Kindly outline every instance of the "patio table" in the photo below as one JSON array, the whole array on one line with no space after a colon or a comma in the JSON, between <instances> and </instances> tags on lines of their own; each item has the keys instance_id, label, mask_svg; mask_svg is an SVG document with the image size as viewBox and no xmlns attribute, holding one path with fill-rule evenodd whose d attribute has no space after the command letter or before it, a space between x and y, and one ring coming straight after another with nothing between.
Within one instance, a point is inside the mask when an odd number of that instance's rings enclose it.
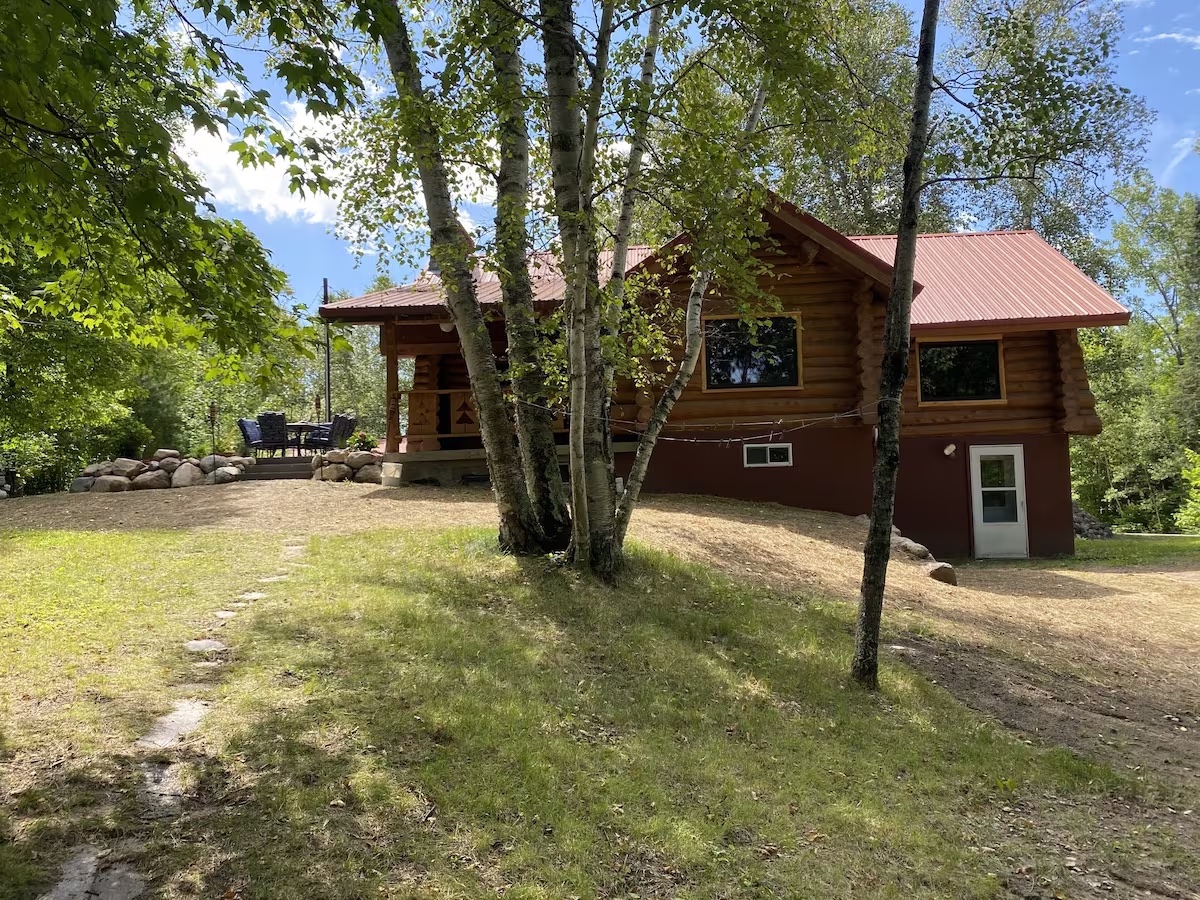
<instances>
[{"instance_id":1,"label":"patio table","mask_svg":"<svg viewBox=\"0 0 1200 900\"><path fill-rule=\"evenodd\" d=\"M304 434L317 430L318 428L327 427L329 423L319 423L304 421L300 422L290 422L286 424L289 434L289 441L294 438L295 442L292 446L294 446L299 456L301 452L301 441Z\"/></svg>"}]
</instances>

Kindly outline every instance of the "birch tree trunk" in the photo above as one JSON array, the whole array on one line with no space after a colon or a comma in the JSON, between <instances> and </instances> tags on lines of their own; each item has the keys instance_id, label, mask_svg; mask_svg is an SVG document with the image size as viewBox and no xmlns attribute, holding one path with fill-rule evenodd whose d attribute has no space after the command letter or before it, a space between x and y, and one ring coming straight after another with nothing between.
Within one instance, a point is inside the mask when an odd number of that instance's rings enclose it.
<instances>
[{"instance_id":1,"label":"birch tree trunk","mask_svg":"<svg viewBox=\"0 0 1200 900\"><path fill-rule=\"evenodd\" d=\"M890 558L896 482L899 464L901 401L908 370L913 279L925 152L928 140L934 54L940 0L925 0L920 34L911 128L903 169L902 203L894 263L894 274L885 323L871 518L865 549L854 657L850 668L853 679L871 690L878 689L878 646L887 570Z\"/></svg>"},{"instance_id":2,"label":"birch tree trunk","mask_svg":"<svg viewBox=\"0 0 1200 900\"><path fill-rule=\"evenodd\" d=\"M590 533L585 454L586 360L586 283L580 284L570 268L577 264L580 248L580 227L582 217L580 183L583 125L579 107L580 85L571 0L539 0L547 93L551 173L566 277L567 345L569 380L569 449L572 509L572 548L576 559L585 562L590 559Z\"/></svg>"},{"instance_id":3,"label":"birch tree trunk","mask_svg":"<svg viewBox=\"0 0 1200 900\"><path fill-rule=\"evenodd\" d=\"M491 17L496 37L488 43L498 90L499 163L497 176L496 237L512 390L515 398L518 442L528 495L547 550L565 550L571 535L570 517L566 504L544 378L538 364L537 349L539 333L532 301L533 292L528 264L529 234L527 220L529 209L530 145L526 121L527 111L519 35L515 20L505 12L499 12Z\"/></svg>"},{"instance_id":4,"label":"birch tree trunk","mask_svg":"<svg viewBox=\"0 0 1200 900\"><path fill-rule=\"evenodd\" d=\"M628 478L616 510L616 532L618 543L623 544L634 508L637 503L654 448L674 406L694 374L703 343L702 316L703 302L713 275L712 269L696 271L689 294L685 316L685 334L684 351L671 382L660 396L640 437ZM763 76L743 128L743 140L747 140L757 131L768 94L767 79ZM731 185L725 190L725 199L730 200L734 196L735 186Z\"/></svg>"},{"instance_id":5,"label":"birch tree trunk","mask_svg":"<svg viewBox=\"0 0 1200 900\"><path fill-rule=\"evenodd\" d=\"M479 413L480 427L500 519L499 540L502 549L520 553L541 551L542 540L528 496L488 330L475 294L470 240L455 211L439 133L422 82L422 75L399 0L373 0L364 7L373 15L374 32L383 43L391 73L402 107L400 126L406 145L418 168L431 234L431 254L439 263L446 302L455 323Z\"/></svg>"}]
</instances>

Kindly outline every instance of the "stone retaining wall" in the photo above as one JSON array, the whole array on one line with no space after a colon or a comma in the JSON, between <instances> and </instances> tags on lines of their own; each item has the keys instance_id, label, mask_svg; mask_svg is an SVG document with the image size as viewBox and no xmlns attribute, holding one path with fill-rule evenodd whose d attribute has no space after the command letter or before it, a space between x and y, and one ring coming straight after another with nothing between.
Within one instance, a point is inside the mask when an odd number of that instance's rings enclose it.
<instances>
[{"instance_id":1,"label":"stone retaining wall","mask_svg":"<svg viewBox=\"0 0 1200 900\"><path fill-rule=\"evenodd\" d=\"M351 481L362 483L381 484L383 455L379 451L353 450L331 450L313 457L313 480L340 482Z\"/></svg>"},{"instance_id":2,"label":"stone retaining wall","mask_svg":"<svg viewBox=\"0 0 1200 900\"><path fill-rule=\"evenodd\" d=\"M95 463L87 467L72 483L70 492L117 492L131 490L178 488L227 483L235 480L257 461L252 457L212 455L201 458L184 458L178 450L160 449L147 461L123 458Z\"/></svg>"}]
</instances>

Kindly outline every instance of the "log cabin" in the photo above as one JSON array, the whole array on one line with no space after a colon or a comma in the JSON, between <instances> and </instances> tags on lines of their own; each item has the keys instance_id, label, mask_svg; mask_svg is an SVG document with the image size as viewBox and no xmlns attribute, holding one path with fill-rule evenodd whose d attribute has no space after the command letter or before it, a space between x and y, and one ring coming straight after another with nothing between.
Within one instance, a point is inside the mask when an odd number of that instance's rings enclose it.
<instances>
[{"instance_id":1,"label":"log cabin","mask_svg":"<svg viewBox=\"0 0 1200 900\"><path fill-rule=\"evenodd\" d=\"M901 459L894 520L904 534L926 545L939 557L1045 557L1071 554L1074 548L1069 439L1101 430L1078 339L1078 329L1125 324L1130 313L1033 231L924 234L918 239L909 380L903 397ZM705 304L702 359L652 457L643 492L714 495L858 515L870 509L884 314L891 281L895 236L844 236L786 202L775 200L763 211L769 238L756 253L767 267L758 284L778 300L778 308L751 327L715 292ZM467 369L435 273L426 271L415 283L321 306L320 315L330 321L377 324L388 373L389 426L386 438L385 481L454 483L487 474ZM613 443L618 477L628 471L639 430L656 398L629 383L618 384L613 404ZM564 298L564 282L549 255L537 254L530 261L538 310L552 311ZM480 268L475 272L478 298L490 315L494 349L502 361L505 341L497 276ZM634 247L629 254L630 272L654 265L664 254L649 247ZM399 391L397 359L414 359L413 388ZM681 304L690 285L683 275L664 279ZM408 408L404 434L398 411Z\"/></svg>"}]
</instances>

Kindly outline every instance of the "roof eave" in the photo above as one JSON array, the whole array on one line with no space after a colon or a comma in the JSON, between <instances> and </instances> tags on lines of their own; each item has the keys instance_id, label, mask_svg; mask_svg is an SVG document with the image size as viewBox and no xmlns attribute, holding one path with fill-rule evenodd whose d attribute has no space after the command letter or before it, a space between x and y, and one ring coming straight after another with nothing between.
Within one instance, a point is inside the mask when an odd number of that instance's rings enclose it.
<instances>
[{"instance_id":1,"label":"roof eave","mask_svg":"<svg viewBox=\"0 0 1200 900\"><path fill-rule=\"evenodd\" d=\"M913 333L950 333L959 334L1004 331L1029 331L1075 329L1125 325L1130 321L1130 312L1126 310L1106 314L1048 317L1030 317L927 323L913 323L911 329Z\"/></svg>"}]
</instances>

